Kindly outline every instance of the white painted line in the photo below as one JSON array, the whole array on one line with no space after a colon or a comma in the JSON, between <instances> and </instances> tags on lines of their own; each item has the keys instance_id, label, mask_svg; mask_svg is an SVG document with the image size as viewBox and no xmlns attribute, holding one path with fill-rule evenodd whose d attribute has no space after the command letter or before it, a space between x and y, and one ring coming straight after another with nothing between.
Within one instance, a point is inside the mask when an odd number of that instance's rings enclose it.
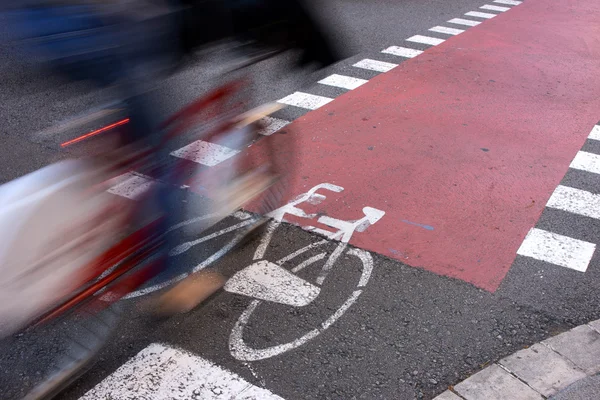
<instances>
[{"instance_id":1,"label":"white painted line","mask_svg":"<svg viewBox=\"0 0 600 400\"><path fill-rule=\"evenodd\" d=\"M470 20L467 19L455 18L450 20L447 22L451 23L468 26L472 27L478 25L482 22Z\"/></svg>"},{"instance_id":2,"label":"white painted line","mask_svg":"<svg viewBox=\"0 0 600 400\"><path fill-rule=\"evenodd\" d=\"M473 17L483 18L488 19L492 18L496 16L496 14L494 14L479 12L472 11L465 14L465 15Z\"/></svg>"},{"instance_id":3,"label":"white painted line","mask_svg":"<svg viewBox=\"0 0 600 400\"><path fill-rule=\"evenodd\" d=\"M580 215L586 216L591 218L600 219L600 195L595 194L582 190L559 185L553 193L548 202L547 207L554 208Z\"/></svg>"},{"instance_id":4,"label":"white painted line","mask_svg":"<svg viewBox=\"0 0 600 400\"><path fill-rule=\"evenodd\" d=\"M266 126L257 133L265 136L269 136L281 129L291 122L284 120L272 117L265 117L260 120Z\"/></svg>"},{"instance_id":5,"label":"white painted line","mask_svg":"<svg viewBox=\"0 0 600 400\"><path fill-rule=\"evenodd\" d=\"M600 174L600 155L593 154L587 152L579 151L570 165L570 168L572 168L594 173Z\"/></svg>"},{"instance_id":6,"label":"white painted line","mask_svg":"<svg viewBox=\"0 0 600 400\"><path fill-rule=\"evenodd\" d=\"M368 82L367 80L346 76L337 74L333 74L328 77L318 81L318 83L330 86L338 87L351 90L355 89L364 84Z\"/></svg>"},{"instance_id":7,"label":"white painted line","mask_svg":"<svg viewBox=\"0 0 600 400\"><path fill-rule=\"evenodd\" d=\"M588 137L588 139L596 140L600 140L600 125L595 125L590 133Z\"/></svg>"},{"instance_id":8,"label":"white painted line","mask_svg":"<svg viewBox=\"0 0 600 400\"><path fill-rule=\"evenodd\" d=\"M283 98L277 101L280 103L298 107L307 109L314 110L332 101L333 99L326 97L314 95L302 92L296 92Z\"/></svg>"},{"instance_id":9,"label":"white painted line","mask_svg":"<svg viewBox=\"0 0 600 400\"><path fill-rule=\"evenodd\" d=\"M493 11L504 12L510 10L510 8L508 7L504 7L492 5L485 5L480 7L480 9L481 9Z\"/></svg>"},{"instance_id":10,"label":"white painted line","mask_svg":"<svg viewBox=\"0 0 600 400\"><path fill-rule=\"evenodd\" d=\"M115 179L119 181L119 183L111 187L107 192L117 195L133 200L135 200L152 187L155 183L152 178L138 174L128 172Z\"/></svg>"},{"instance_id":11,"label":"white painted line","mask_svg":"<svg viewBox=\"0 0 600 400\"><path fill-rule=\"evenodd\" d=\"M412 58L417 56L423 53L423 51L402 47L394 46L392 46L382 51L382 53L395 55L408 58Z\"/></svg>"},{"instance_id":12,"label":"white painted line","mask_svg":"<svg viewBox=\"0 0 600 400\"><path fill-rule=\"evenodd\" d=\"M418 43L435 46L440 44L444 42L446 40L442 39L436 38L420 35L415 35L405 40L412 42Z\"/></svg>"},{"instance_id":13,"label":"white painted line","mask_svg":"<svg viewBox=\"0 0 600 400\"><path fill-rule=\"evenodd\" d=\"M256 299L288 305L296 307L302 307L311 303L320 294L320 288L290 272L286 269L274 263L264 260L260 260L241 270L234 274L227 282L224 288L228 292L242 295Z\"/></svg>"},{"instance_id":14,"label":"white painted line","mask_svg":"<svg viewBox=\"0 0 600 400\"><path fill-rule=\"evenodd\" d=\"M464 30L460 29L444 27L445 26L435 26L437 27L430 28L429 31L430 31L447 34L452 35L456 35L464 32Z\"/></svg>"},{"instance_id":15,"label":"white painted line","mask_svg":"<svg viewBox=\"0 0 600 400\"><path fill-rule=\"evenodd\" d=\"M399 64L384 62L376 60L369 59L365 59L360 61L353 65L355 67L374 71L381 72L387 72L395 67Z\"/></svg>"},{"instance_id":16,"label":"white painted line","mask_svg":"<svg viewBox=\"0 0 600 400\"><path fill-rule=\"evenodd\" d=\"M528 234L517 252L520 255L529 257L556 265L576 270L581 272L585 272L592 257L595 250L595 244L552 233L536 228L532 228Z\"/></svg>"},{"instance_id":17,"label":"white painted line","mask_svg":"<svg viewBox=\"0 0 600 400\"><path fill-rule=\"evenodd\" d=\"M205 400L244 399L284 400L282 398L265 389L252 385L239 376L203 358L181 350L168 347L161 344L151 344L84 395L80 400L114 399L144 399L149 400L178 399L200 399Z\"/></svg>"},{"instance_id":18,"label":"white painted line","mask_svg":"<svg viewBox=\"0 0 600 400\"><path fill-rule=\"evenodd\" d=\"M520 5L522 2L523 1L511 0L494 0L495 3L511 5Z\"/></svg>"},{"instance_id":19,"label":"white painted line","mask_svg":"<svg viewBox=\"0 0 600 400\"><path fill-rule=\"evenodd\" d=\"M211 167L216 165L232 157L241 151L217 144L208 142L201 140L197 140L182 148L171 153L175 157L186 159L197 163Z\"/></svg>"}]
</instances>

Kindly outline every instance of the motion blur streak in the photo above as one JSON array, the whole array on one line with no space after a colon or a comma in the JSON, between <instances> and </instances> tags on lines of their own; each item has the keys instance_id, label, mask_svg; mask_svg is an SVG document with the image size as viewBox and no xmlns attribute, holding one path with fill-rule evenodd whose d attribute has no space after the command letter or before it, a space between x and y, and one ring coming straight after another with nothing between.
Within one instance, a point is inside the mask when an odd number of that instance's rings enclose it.
<instances>
[{"instance_id":1,"label":"motion blur streak","mask_svg":"<svg viewBox=\"0 0 600 400\"><path fill-rule=\"evenodd\" d=\"M91 132L76 138L60 144L62 148L66 147L73 144L77 143L88 138L109 130L114 128L128 123L130 118L127 118L122 120L104 127Z\"/></svg>"}]
</instances>

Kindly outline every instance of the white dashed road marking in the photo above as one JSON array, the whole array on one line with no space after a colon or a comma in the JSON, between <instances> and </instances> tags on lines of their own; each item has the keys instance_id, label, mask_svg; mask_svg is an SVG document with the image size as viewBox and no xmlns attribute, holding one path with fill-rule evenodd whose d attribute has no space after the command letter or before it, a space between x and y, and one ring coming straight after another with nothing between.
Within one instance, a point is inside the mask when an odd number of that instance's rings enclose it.
<instances>
[{"instance_id":1,"label":"white dashed road marking","mask_svg":"<svg viewBox=\"0 0 600 400\"><path fill-rule=\"evenodd\" d=\"M269 136L281 129L291 122L284 120L272 117L263 117L261 121L265 123L266 127L260 130L258 133L265 136Z\"/></svg>"},{"instance_id":2,"label":"white dashed road marking","mask_svg":"<svg viewBox=\"0 0 600 400\"><path fill-rule=\"evenodd\" d=\"M197 140L182 148L171 153L175 157L186 159L204 165L211 167L216 165L234 156L240 152L239 150L229 148L221 145L200 140Z\"/></svg>"},{"instance_id":3,"label":"white dashed road marking","mask_svg":"<svg viewBox=\"0 0 600 400\"><path fill-rule=\"evenodd\" d=\"M511 0L494 0L495 3L511 5L520 5L522 2L523 1Z\"/></svg>"},{"instance_id":4,"label":"white dashed road marking","mask_svg":"<svg viewBox=\"0 0 600 400\"><path fill-rule=\"evenodd\" d=\"M600 195L591 193L583 190L559 185L553 193L548 202L547 207L554 208L580 215L598 219L600 219Z\"/></svg>"},{"instance_id":5,"label":"white dashed road marking","mask_svg":"<svg viewBox=\"0 0 600 400\"><path fill-rule=\"evenodd\" d=\"M369 59L365 59L360 61L353 65L355 67L380 72L386 72L396 67L398 64L391 63L385 62Z\"/></svg>"},{"instance_id":6,"label":"white dashed road marking","mask_svg":"<svg viewBox=\"0 0 600 400\"><path fill-rule=\"evenodd\" d=\"M480 12L476 12L472 11L465 14L465 15L473 17L483 18L486 19L490 19L496 16L496 14L486 13Z\"/></svg>"},{"instance_id":7,"label":"white dashed road marking","mask_svg":"<svg viewBox=\"0 0 600 400\"><path fill-rule=\"evenodd\" d=\"M510 10L510 8L508 7L504 7L492 5L485 5L480 7L480 9L481 9L493 11L504 12Z\"/></svg>"},{"instance_id":8,"label":"white dashed road marking","mask_svg":"<svg viewBox=\"0 0 600 400\"><path fill-rule=\"evenodd\" d=\"M314 95L302 92L296 92L283 98L277 101L280 103L298 107L307 109L314 110L332 101L333 99L321 96Z\"/></svg>"},{"instance_id":9,"label":"white dashed road marking","mask_svg":"<svg viewBox=\"0 0 600 400\"><path fill-rule=\"evenodd\" d=\"M405 40L412 42L430 45L434 46L442 43L446 40L442 39L436 38L420 35L415 35Z\"/></svg>"},{"instance_id":10,"label":"white dashed road marking","mask_svg":"<svg viewBox=\"0 0 600 400\"><path fill-rule=\"evenodd\" d=\"M430 31L447 34L452 35L456 35L464 32L464 30L454 28L450 28L442 26L435 26L437 27L430 28L429 31Z\"/></svg>"},{"instance_id":11,"label":"white dashed road marking","mask_svg":"<svg viewBox=\"0 0 600 400\"><path fill-rule=\"evenodd\" d=\"M342 75L334 74L328 77L318 81L318 83L330 86L339 87L345 89L353 90L362 85L368 82L367 80L346 76Z\"/></svg>"},{"instance_id":12,"label":"white dashed road marking","mask_svg":"<svg viewBox=\"0 0 600 400\"><path fill-rule=\"evenodd\" d=\"M116 178L119 182L108 190L107 192L133 200L137 199L155 184L152 178L144 176L140 174L136 174L129 172Z\"/></svg>"},{"instance_id":13,"label":"white dashed road marking","mask_svg":"<svg viewBox=\"0 0 600 400\"><path fill-rule=\"evenodd\" d=\"M595 125L590 133L588 137L588 139L596 140L600 140L600 125Z\"/></svg>"},{"instance_id":14,"label":"white dashed road marking","mask_svg":"<svg viewBox=\"0 0 600 400\"><path fill-rule=\"evenodd\" d=\"M450 23L468 26L471 27L478 25L482 22L478 21L476 21L465 19L457 18L455 18L448 21Z\"/></svg>"},{"instance_id":15,"label":"white dashed road marking","mask_svg":"<svg viewBox=\"0 0 600 400\"><path fill-rule=\"evenodd\" d=\"M581 170L598 174L600 174L600 155L590 153L582 151L579 151L572 162L570 168Z\"/></svg>"},{"instance_id":16,"label":"white dashed road marking","mask_svg":"<svg viewBox=\"0 0 600 400\"><path fill-rule=\"evenodd\" d=\"M595 244L545 231L537 228L531 229L518 251L517 254L529 257L556 265L576 270L581 272L585 272L587 268L595 250Z\"/></svg>"},{"instance_id":17,"label":"white dashed road marking","mask_svg":"<svg viewBox=\"0 0 600 400\"><path fill-rule=\"evenodd\" d=\"M80 400L115 399L133 399L160 400L166 399L179 400L195 399L210 400L229 400L233 399L242 400L260 399L269 400L284 400L282 398L265 389L252 385L239 376L200 357L184 351L159 344L151 344L84 395Z\"/></svg>"},{"instance_id":18,"label":"white dashed road marking","mask_svg":"<svg viewBox=\"0 0 600 400\"><path fill-rule=\"evenodd\" d=\"M395 55L408 58L412 58L417 56L423 53L423 51L402 47L394 46L392 46L382 51L382 53Z\"/></svg>"}]
</instances>

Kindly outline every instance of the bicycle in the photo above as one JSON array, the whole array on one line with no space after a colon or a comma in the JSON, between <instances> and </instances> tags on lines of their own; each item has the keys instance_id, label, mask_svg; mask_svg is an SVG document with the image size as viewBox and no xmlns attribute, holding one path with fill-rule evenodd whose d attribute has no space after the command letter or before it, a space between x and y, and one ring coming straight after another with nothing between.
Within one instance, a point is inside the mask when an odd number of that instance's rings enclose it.
<instances>
[{"instance_id":1,"label":"bicycle","mask_svg":"<svg viewBox=\"0 0 600 400\"><path fill-rule=\"evenodd\" d=\"M64 360L58 363L57 370L26 394L25 399L52 398L81 374L113 332L120 315L120 300L131 296L155 275L163 260L152 256L164 240L154 233L162 217L154 217L142 227L133 228L134 207L126 206L105 194L116 178L144 166L147 159L156 149L142 148L131 154L111 154L108 158L102 154L76 165L84 170L67 186L58 184L51 187L62 199L67 199L76 193L85 192L85 199L95 198L100 199L95 209L89 207L80 213L85 219L80 219L54 232L61 242L44 243L45 248L60 249L37 261L44 268L50 259L57 262L83 244L98 248L93 258L68 271L76 274L78 284L67 295L62 293L56 304L38 314L34 320L19 330L19 335L38 330L51 323L57 324L70 318L74 334L65 336L67 342ZM162 127L169 132L159 147L189 131L199 134L194 127L212 117L199 136L205 141L218 142L222 140L228 142L233 138L240 149L240 153L224 165L209 173L218 182L224 175L228 178L243 177L250 172L261 171L272 177L267 185L252 193L252 198L245 197L243 203L252 201L259 213L251 218L238 230L234 241L203 263L206 267L223 256L267 220L259 215L267 214L284 200L293 169L294 135L284 135L286 140L278 140L278 135L260 136L260 120L280 107L269 105L241 113L244 104L238 98L250 81L246 78L237 78L223 85L188 105L165 121ZM60 139L66 128L70 131L103 121L106 126L60 144L61 148L71 147L96 138L106 138L127 126L128 120L121 115L122 109L118 103L96 113L68 121L61 130L52 129L39 136L46 140L51 135ZM203 194L196 184L198 179L205 180L207 172L193 164L194 171L190 171L190 163L183 159L178 159L173 167L176 172L174 182L156 182ZM195 220L204 222L200 230L204 230L226 216L227 210L217 208L216 212L207 213ZM250 60L234 71L239 71L251 64L274 55L269 53ZM107 237L120 237L113 243L106 242ZM163 282L158 285L163 288L174 282ZM241 151L250 145L253 151ZM26 235L21 235L20 240L26 240Z\"/></svg>"}]
</instances>

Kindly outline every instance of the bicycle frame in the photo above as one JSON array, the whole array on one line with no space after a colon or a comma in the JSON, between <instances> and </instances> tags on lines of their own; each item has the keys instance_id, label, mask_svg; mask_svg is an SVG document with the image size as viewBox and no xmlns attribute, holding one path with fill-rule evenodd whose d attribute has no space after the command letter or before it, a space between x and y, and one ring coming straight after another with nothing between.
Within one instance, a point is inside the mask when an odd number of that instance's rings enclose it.
<instances>
[{"instance_id":1,"label":"bicycle frame","mask_svg":"<svg viewBox=\"0 0 600 400\"><path fill-rule=\"evenodd\" d=\"M163 260L157 260L134 271L143 261L148 259L161 245L162 238L157 238L153 233L161 222L160 218L144 226L118 242L86 267L84 275L90 278L79 291L43 314L24 329L29 329L39 326L89 302L101 293L103 307L107 307L138 287L155 275L158 264ZM246 82L242 78L222 86L193 102L166 120L161 127L169 131L156 148L147 149L118 161L104 170L109 176L116 177L143 164L144 160L159 148L200 122L201 114L211 107L214 111L207 116L222 116L214 128L205 133L204 138L211 138L230 129L237 122L224 117L226 102L242 89ZM179 182L189 162L182 159L174 167L174 181ZM66 147L84 140L94 135L87 134L68 142L63 143L61 147ZM131 213L123 222L123 229L133 223L134 215ZM110 124L106 132L126 123ZM169 182L160 182L164 184L172 184ZM151 196L147 192L144 196Z\"/></svg>"}]
</instances>

